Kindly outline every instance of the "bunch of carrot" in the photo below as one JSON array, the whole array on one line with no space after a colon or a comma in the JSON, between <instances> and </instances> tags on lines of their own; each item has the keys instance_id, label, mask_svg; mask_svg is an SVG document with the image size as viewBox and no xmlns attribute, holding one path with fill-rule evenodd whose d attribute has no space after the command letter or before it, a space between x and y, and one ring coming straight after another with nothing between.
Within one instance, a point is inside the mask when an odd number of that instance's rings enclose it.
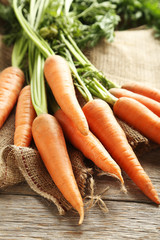
<instances>
[{"instance_id":1,"label":"bunch of carrot","mask_svg":"<svg viewBox=\"0 0 160 240\"><path fill-rule=\"evenodd\" d=\"M62 127L64 133L74 146L83 152L85 156L91 159L95 164L108 173L117 178L123 183L123 179L121 175L121 171L118 165L114 161L96 137L88 130L88 132L84 131L85 127L83 119L81 119L81 113L86 122L87 122L86 118L77 101L70 70L67 62L60 56L55 55L50 57L45 61L44 68L44 73L47 81L50 86L58 104L67 108L72 117L68 117L62 109L58 110L53 117L48 113L39 115L33 122L32 131L34 140L42 158L53 180L65 197L80 214L80 219L79 224L81 224L84 216L83 203L74 178L73 173L67 152L65 143L61 128ZM55 90L58 91L61 97L56 97ZM72 100L76 98L76 102ZM64 126L67 126L66 131ZM77 113L75 115L75 108Z\"/></svg>"},{"instance_id":2,"label":"bunch of carrot","mask_svg":"<svg viewBox=\"0 0 160 240\"><path fill-rule=\"evenodd\" d=\"M35 118L35 112L31 100L30 86L26 86L21 92L18 99L16 114L16 126L14 142L16 146L29 146L31 138L31 127L34 140L42 158L48 170L54 181L67 199L80 214L81 218L79 223L82 223L84 214L82 200L74 178L65 143L62 131L60 127L61 126L66 136L76 148L80 149L86 157L94 161L98 167L116 177L123 183L123 179L121 175L120 169L95 136L89 131L85 135L81 133L74 123L62 110L58 110L55 114L56 119L52 116L46 113L42 114ZM145 194L158 204L160 203L157 194L152 185L151 181L142 168L128 143L124 133L116 121L110 107L102 100L91 100L82 108L87 118L90 128L100 140L112 156L142 190ZM53 86L52 81L56 86L56 88L61 92L67 91L68 93L65 97L65 103L67 107L71 101L73 104L73 95L75 98L75 93L73 92L73 84L71 80L71 74L67 62L59 56L54 55L46 60L44 67L44 71L46 79L50 86ZM69 110L76 123L77 117L74 113L74 108L70 107ZM63 94L57 102L61 104ZM2 71L0 77L5 76ZM60 69L68 69L63 72ZM79 106L77 111L81 110ZM83 122L79 125L83 126ZM66 79L69 79L69 84ZM124 110L124 114L126 114L125 109Z\"/></svg>"},{"instance_id":3,"label":"bunch of carrot","mask_svg":"<svg viewBox=\"0 0 160 240\"><path fill-rule=\"evenodd\" d=\"M3 101L0 121L1 127L18 99L16 114L14 142L15 146L21 146L26 147L30 146L32 136L39 152L53 180L64 196L78 212L80 216L79 224L83 223L84 213L83 201L78 188L73 172L66 146L65 137L88 158L92 160L96 165L109 174L119 179L122 184L124 183L121 173L120 167L126 172L135 183L144 193L148 197L157 204L160 204L158 195L151 182L138 160L127 140L125 134L117 122L113 113L136 128L149 138L160 144L160 123L159 116L160 112L157 100L160 96L155 89L150 92L148 89L143 89L129 85L123 87L137 93L126 95L118 88L110 90L110 93L104 90L107 95L107 101L113 105L113 112L109 105L103 100L99 99L94 99L85 87L91 87L81 80L74 64L71 59L69 52L68 54L69 58L68 62L62 57L54 53L47 44L42 41L34 31L35 25L31 26L33 21L30 17L30 23L27 22L17 6L17 0L13 0L13 4L16 15L24 31L28 34L29 40L28 48L29 56L29 68L31 83L22 89L24 81L24 73L18 68L13 66L0 72L0 90ZM59 110L55 111L54 116L48 113L47 107L42 108L41 99L46 99L46 91L44 81L44 76L60 108ZM81 109L75 94L73 81L70 68L78 80L86 94L87 104ZM77 57L83 59L84 64L90 64L82 54ZM97 89L104 89L100 83L94 80ZM71 48L67 41L63 38L66 45ZM96 71L96 69L91 65L90 70ZM30 14L35 17L41 14ZM79 51L75 43L73 47ZM149 99L157 95L153 101ZM139 93L147 96L140 97ZM123 95L118 95L118 90ZM43 3L45 7L45 1L39 1ZM37 12L43 9L37 9ZM4 103L4 96L6 100Z\"/></svg>"}]
</instances>

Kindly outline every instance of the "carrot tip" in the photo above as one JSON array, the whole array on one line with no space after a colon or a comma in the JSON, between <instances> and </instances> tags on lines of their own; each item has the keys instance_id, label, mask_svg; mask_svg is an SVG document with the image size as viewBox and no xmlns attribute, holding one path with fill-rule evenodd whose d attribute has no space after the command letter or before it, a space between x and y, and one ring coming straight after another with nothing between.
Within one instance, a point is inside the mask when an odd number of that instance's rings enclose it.
<instances>
[{"instance_id":1,"label":"carrot tip","mask_svg":"<svg viewBox=\"0 0 160 240\"><path fill-rule=\"evenodd\" d=\"M80 216L79 223L77 224L81 225L83 223L84 217L84 209L82 209L80 213L79 212Z\"/></svg>"},{"instance_id":2,"label":"carrot tip","mask_svg":"<svg viewBox=\"0 0 160 240\"><path fill-rule=\"evenodd\" d=\"M120 191L126 194L127 194L127 190L123 182L121 185L121 187Z\"/></svg>"},{"instance_id":3,"label":"carrot tip","mask_svg":"<svg viewBox=\"0 0 160 240\"><path fill-rule=\"evenodd\" d=\"M160 201L158 197L158 195L155 200L155 203L159 205L160 205Z\"/></svg>"}]
</instances>

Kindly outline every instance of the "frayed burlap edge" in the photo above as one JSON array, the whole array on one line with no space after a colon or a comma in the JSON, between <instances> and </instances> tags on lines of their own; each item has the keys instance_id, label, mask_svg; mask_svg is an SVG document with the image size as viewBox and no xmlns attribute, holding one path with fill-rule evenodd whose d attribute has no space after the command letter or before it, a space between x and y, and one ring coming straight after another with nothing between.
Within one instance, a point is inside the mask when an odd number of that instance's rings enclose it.
<instances>
[{"instance_id":1,"label":"frayed burlap edge","mask_svg":"<svg viewBox=\"0 0 160 240\"><path fill-rule=\"evenodd\" d=\"M18 167L17 168L16 160L14 156L12 148L11 149L10 145L9 145L1 149L0 156L0 170L1 168L0 175L0 188L3 188L17 184L25 180Z\"/></svg>"}]
</instances>

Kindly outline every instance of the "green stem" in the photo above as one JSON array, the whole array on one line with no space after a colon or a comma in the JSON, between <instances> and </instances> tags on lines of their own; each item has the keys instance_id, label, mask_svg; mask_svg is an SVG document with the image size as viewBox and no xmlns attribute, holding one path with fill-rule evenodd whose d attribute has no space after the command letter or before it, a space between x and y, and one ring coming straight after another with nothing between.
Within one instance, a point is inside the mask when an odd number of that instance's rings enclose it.
<instances>
[{"instance_id":1,"label":"green stem","mask_svg":"<svg viewBox=\"0 0 160 240\"><path fill-rule=\"evenodd\" d=\"M31 86L31 96L33 105L35 110L38 116L39 115L48 112L47 107L47 102L46 93L44 76L43 72L44 64L44 58L38 49L34 48L34 47L30 41L29 50L29 59L30 65L29 70L30 68ZM31 67L31 65L34 61L34 63ZM31 69L32 67L32 71Z\"/></svg>"},{"instance_id":2,"label":"green stem","mask_svg":"<svg viewBox=\"0 0 160 240\"><path fill-rule=\"evenodd\" d=\"M62 32L61 33L60 35L62 40L67 47L76 59L84 66L86 65L86 61L79 55L81 54L78 54L78 53L74 47L73 44L72 44L67 40Z\"/></svg>"},{"instance_id":3,"label":"green stem","mask_svg":"<svg viewBox=\"0 0 160 240\"><path fill-rule=\"evenodd\" d=\"M45 85L45 81L43 72L44 64L44 58L37 47L35 45L30 39L29 42L29 70L31 81L31 96L33 105L35 110L38 116L39 115L48 112L47 105L47 101ZM31 27L35 29L35 31L38 27L41 19L44 12L45 0L39 1L31 0L30 2L30 6L29 19ZM48 0L47 3L48 5Z\"/></svg>"},{"instance_id":4,"label":"green stem","mask_svg":"<svg viewBox=\"0 0 160 240\"><path fill-rule=\"evenodd\" d=\"M74 0L65 0L64 10L66 16L67 15L68 15L71 5L73 1Z\"/></svg>"},{"instance_id":5,"label":"green stem","mask_svg":"<svg viewBox=\"0 0 160 240\"><path fill-rule=\"evenodd\" d=\"M89 81L85 80L84 81L85 83L90 92L95 96L104 100L106 97L105 91L104 93L96 84L95 85L93 81L87 80Z\"/></svg>"},{"instance_id":6,"label":"green stem","mask_svg":"<svg viewBox=\"0 0 160 240\"><path fill-rule=\"evenodd\" d=\"M14 45L12 53L12 57L11 62L12 62L12 66L20 68L23 68L23 63L24 57L27 51L28 47L28 43L27 39L23 36L17 40L16 41Z\"/></svg>"},{"instance_id":7,"label":"green stem","mask_svg":"<svg viewBox=\"0 0 160 240\"><path fill-rule=\"evenodd\" d=\"M119 88L119 85L107 79L106 78L96 67L92 64L82 52L79 48L75 41L73 39L66 30L63 30L64 33L68 39L68 42L65 38L63 34L62 35L62 39L63 41L72 53L77 60L84 66L88 65L89 67L90 65L90 69L97 73L99 76L100 77L104 79L102 80L106 83L104 84L111 87L109 88L117 87L115 88Z\"/></svg>"},{"instance_id":8,"label":"green stem","mask_svg":"<svg viewBox=\"0 0 160 240\"><path fill-rule=\"evenodd\" d=\"M63 30L63 31L65 35L68 39L69 40L68 44L70 44L71 42L71 44L79 55L80 58L80 55L82 60L83 58L82 63L84 59L84 64L89 63L87 64L91 64L89 60L87 58L82 52L79 48L76 43L64 27ZM78 55L77 56L78 58Z\"/></svg>"},{"instance_id":9,"label":"green stem","mask_svg":"<svg viewBox=\"0 0 160 240\"><path fill-rule=\"evenodd\" d=\"M29 20L31 27L35 29L35 31L38 27L42 19L46 9L48 7L50 0L40 0L34 1L36 0L30 0L30 11Z\"/></svg>"},{"instance_id":10,"label":"green stem","mask_svg":"<svg viewBox=\"0 0 160 240\"><path fill-rule=\"evenodd\" d=\"M49 47L48 43L38 35L39 34L35 32L27 21L24 17L22 13L21 7L19 6L18 8L18 2L17 0L13 0L13 6L15 14L20 24L27 35L35 44L39 49L44 56L46 57L50 56L54 54L53 50Z\"/></svg>"},{"instance_id":11,"label":"green stem","mask_svg":"<svg viewBox=\"0 0 160 240\"><path fill-rule=\"evenodd\" d=\"M104 90L96 84L96 83L95 79L91 80L84 80L84 81L86 85L86 86L91 93L95 96L101 99L102 99L112 105L114 105L114 104L117 100L117 98L115 97L108 91L104 88Z\"/></svg>"}]
</instances>

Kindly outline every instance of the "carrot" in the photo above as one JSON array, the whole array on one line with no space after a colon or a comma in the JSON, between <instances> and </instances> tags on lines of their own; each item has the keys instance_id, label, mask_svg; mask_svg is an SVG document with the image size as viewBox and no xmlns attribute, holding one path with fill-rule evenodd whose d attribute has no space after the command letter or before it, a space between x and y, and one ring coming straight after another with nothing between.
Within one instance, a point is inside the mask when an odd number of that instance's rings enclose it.
<instances>
[{"instance_id":1,"label":"carrot","mask_svg":"<svg viewBox=\"0 0 160 240\"><path fill-rule=\"evenodd\" d=\"M83 108L83 110L88 121L91 130L99 139L114 159L119 165L129 176L134 182L143 192L147 196L156 203L160 204L157 193L152 184L148 176L143 169L138 160L127 140L125 134L117 122L109 105L102 100L98 99L87 103ZM127 110L123 108L124 113L127 117L133 109ZM116 104L124 98L120 98L114 105L114 110L115 108L118 112L119 106ZM138 103L148 110L150 112L146 107L139 103ZM137 100L128 99L135 102ZM139 114L134 113L134 117ZM140 122L144 122L141 119Z\"/></svg>"},{"instance_id":2,"label":"carrot","mask_svg":"<svg viewBox=\"0 0 160 240\"><path fill-rule=\"evenodd\" d=\"M124 97L118 99L114 105L113 109L115 114L120 118L132 126L139 131L145 136L157 143L160 144L160 118L152 112L145 106L134 99Z\"/></svg>"},{"instance_id":3,"label":"carrot","mask_svg":"<svg viewBox=\"0 0 160 240\"><path fill-rule=\"evenodd\" d=\"M73 172L70 160L68 154L62 130L57 120L52 115L45 113L47 114L42 114L35 118L32 125L32 132L35 143L43 161L48 171L54 182L63 195L66 199L78 212L80 216L79 224L83 223L84 214L83 203L76 181Z\"/></svg>"},{"instance_id":4,"label":"carrot","mask_svg":"<svg viewBox=\"0 0 160 240\"><path fill-rule=\"evenodd\" d=\"M144 84L140 82L136 82L132 81L134 82L130 82L122 85L122 88L126 89L131 91L145 96L155 100L159 102L160 102L160 91L159 89L144 85Z\"/></svg>"},{"instance_id":5,"label":"carrot","mask_svg":"<svg viewBox=\"0 0 160 240\"><path fill-rule=\"evenodd\" d=\"M160 117L160 103L159 103L156 101L152 99L147 97L130 91L125 89L119 88L113 88L109 90L111 94L112 94L116 97L118 98L123 97L127 97L132 98L143 104L148 108L154 113L158 116Z\"/></svg>"},{"instance_id":6,"label":"carrot","mask_svg":"<svg viewBox=\"0 0 160 240\"><path fill-rule=\"evenodd\" d=\"M79 130L82 134L87 135L89 130L87 121L80 106L76 97L73 82L70 71L69 66L65 59L60 56L56 55L53 56L50 57L49 56L45 62L44 69L44 73L47 81L52 91L57 102L61 108L65 113L75 124Z\"/></svg>"},{"instance_id":7,"label":"carrot","mask_svg":"<svg viewBox=\"0 0 160 240\"><path fill-rule=\"evenodd\" d=\"M18 98L17 107L16 106L15 124L14 143L14 145L24 147L29 147L32 137L32 123L34 119L36 116L36 114L32 104L31 97L30 85L27 85L22 89Z\"/></svg>"},{"instance_id":8,"label":"carrot","mask_svg":"<svg viewBox=\"0 0 160 240\"><path fill-rule=\"evenodd\" d=\"M122 184L124 183L123 179L121 175L121 171L119 167L106 150L97 138L89 131L88 135L86 136L82 135L76 128L75 124L69 119L61 109L59 109L54 115L59 122L67 139L71 142L74 147L78 149L83 153L85 157L91 160L100 168L104 171L120 180Z\"/></svg>"},{"instance_id":9,"label":"carrot","mask_svg":"<svg viewBox=\"0 0 160 240\"><path fill-rule=\"evenodd\" d=\"M1 128L9 115L15 104L18 97L20 91L24 82L24 75L22 71L19 68L10 66L12 67L5 68L0 74L0 116L0 128Z\"/></svg>"}]
</instances>

